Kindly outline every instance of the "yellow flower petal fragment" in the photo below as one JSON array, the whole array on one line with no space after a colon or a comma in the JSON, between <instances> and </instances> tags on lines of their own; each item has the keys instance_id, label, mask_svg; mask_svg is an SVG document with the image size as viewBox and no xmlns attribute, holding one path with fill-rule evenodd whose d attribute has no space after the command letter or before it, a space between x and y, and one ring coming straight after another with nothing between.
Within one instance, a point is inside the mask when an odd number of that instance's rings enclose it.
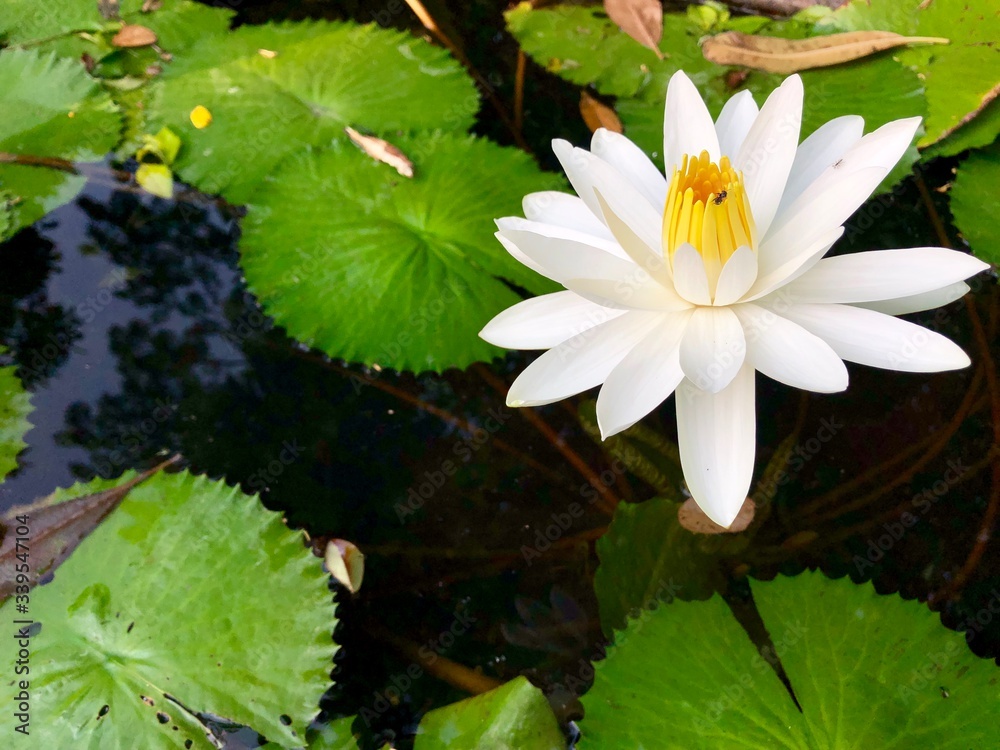
<instances>
[{"instance_id":1,"label":"yellow flower petal fragment","mask_svg":"<svg viewBox=\"0 0 1000 750\"><path fill-rule=\"evenodd\" d=\"M198 129L203 129L212 123L212 113L205 107L201 105L197 105L191 112L189 116L191 122L194 127Z\"/></svg>"}]
</instances>

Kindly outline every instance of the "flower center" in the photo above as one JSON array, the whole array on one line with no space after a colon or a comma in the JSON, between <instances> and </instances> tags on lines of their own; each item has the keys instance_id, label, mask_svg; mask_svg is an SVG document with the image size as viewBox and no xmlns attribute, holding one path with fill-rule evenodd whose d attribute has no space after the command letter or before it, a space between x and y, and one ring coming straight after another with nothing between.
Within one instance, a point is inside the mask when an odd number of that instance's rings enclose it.
<instances>
[{"instance_id":1,"label":"flower center","mask_svg":"<svg viewBox=\"0 0 1000 750\"><path fill-rule=\"evenodd\" d=\"M702 256L710 279L717 278L722 267L739 247L746 245L755 248L756 231L741 173L736 171L724 155L718 164L711 161L707 151L702 151L698 157L685 155L680 169L675 169L668 190L663 222L663 241L671 259L678 247L685 243L691 244Z\"/></svg>"}]
</instances>

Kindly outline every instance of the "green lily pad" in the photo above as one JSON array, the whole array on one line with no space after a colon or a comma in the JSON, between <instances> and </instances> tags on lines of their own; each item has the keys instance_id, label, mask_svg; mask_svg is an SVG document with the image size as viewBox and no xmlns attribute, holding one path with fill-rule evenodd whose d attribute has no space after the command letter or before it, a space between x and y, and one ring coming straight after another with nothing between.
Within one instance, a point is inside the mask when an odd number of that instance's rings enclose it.
<instances>
[{"instance_id":1,"label":"green lily pad","mask_svg":"<svg viewBox=\"0 0 1000 750\"><path fill-rule=\"evenodd\" d=\"M975 255L987 262L1000 264L1000 229L997 224L997 217L1000 213L1000 199L995 188L1000 180L1000 144L995 144L985 149L974 152L960 166L950 193L950 203L956 224L970 245Z\"/></svg>"},{"instance_id":2,"label":"green lily pad","mask_svg":"<svg viewBox=\"0 0 1000 750\"><path fill-rule=\"evenodd\" d=\"M268 312L293 337L334 357L401 370L441 370L499 356L500 350L478 338L478 331L495 315L521 299L504 279L536 293L554 291L553 284L515 261L492 236L494 218L519 213L521 196L533 191L563 187L560 177L540 172L529 157L522 152L471 137L436 134L394 142L414 162L414 178L402 178L391 166L374 161L351 143L335 142L330 149L299 154L276 176L272 186L258 194L247 215L240 244L242 264L249 286Z\"/></svg>"},{"instance_id":3,"label":"green lily pad","mask_svg":"<svg viewBox=\"0 0 1000 750\"><path fill-rule=\"evenodd\" d=\"M717 116L725 102L740 89L750 90L760 104L781 82L784 77L750 71L733 87L728 75L739 69L717 65L705 60L698 43L707 31L701 14L665 14L660 48L664 54L663 60L619 30L599 9L564 6L533 10L525 2L507 14L508 27L530 56L559 75L579 85L592 85L601 93L620 97L616 105L627 135L659 163L662 149L664 104L669 79L677 70L684 70L699 89L713 115ZM801 73L805 89L802 133L803 137L834 117L849 114L862 115L869 132L891 120L925 114L923 85L915 72L895 61L888 53L865 60ZM795 39L812 34L815 24L797 19L776 24L757 17L731 18L713 11L716 22L711 33L734 29ZM883 184L885 189L909 173L919 154L913 146Z\"/></svg>"},{"instance_id":4,"label":"green lily pad","mask_svg":"<svg viewBox=\"0 0 1000 750\"><path fill-rule=\"evenodd\" d=\"M847 750L851 748L925 747L940 750L964 750L995 745L995 715L1000 706L1000 673L992 663L971 654L961 635L943 627L938 616L919 603L876 594L871 586L827 579L817 572L753 584L754 597L775 648L760 654L719 596L698 603L676 603L645 612L620 633L604 661L595 664L595 685L582 699L585 709L580 750L628 747L755 750ZM803 710L798 709L769 663L778 655Z\"/></svg>"},{"instance_id":5,"label":"green lily pad","mask_svg":"<svg viewBox=\"0 0 1000 750\"><path fill-rule=\"evenodd\" d=\"M565 750L566 741L544 695L523 677L519 677L491 691L429 712L421 720L413 750L439 750L458 748L465 750Z\"/></svg>"},{"instance_id":6,"label":"green lily pad","mask_svg":"<svg viewBox=\"0 0 1000 750\"><path fill-rule=\"evenodd\" d=\"M723 584L724 578L713 549L718 539L696 535L685 529L678 522L679 501L658 497L639 503L621 503L616 507L614 517L608 530L595 544L600 563L593 579L603 631L609 636L625 627L627 619L646 609L655 608L662 601L707 599Z\"/></svg>"},{"instance_id":7,"label":"green lily pad","mask_svg":"<svg viewBox=\"0 0 1000 750\"><path fill-rule=\"evenodd\" d=\"M94 0L53 0L45 3L43 13L35 0L4 0L4 13L0 17L0 36L8 45L29 47L47 52L54 51L62 55L77 58L84 50L96 58L112 52L110 38L123 22L147 27L157 35L157 45L162 49L175 53L210 35L222 33L228 30L234 11L211 7L189 0L168 0L155 10L142 12L143 0L121 0L119 4L119 20L103 18ZM94 38L102 32L108 36L107 40Z\"/></svg>"},{"instance_id":8,"label":"green lily pad","mask_svg":"<svg viewBox=\"0 0 1000 750\"><path fill-rule=\"evenodd\" d=\"M27 418L32 410L29 396L16 374L16 366L0 367L0 479L4 478L17 467L17 457L27 445L23 438L32 426ZM0 346L0 354L5 353L4 349Z\"/></svg>"},{"instance_id":9,"label":"green lily pad","mask_svg":"<svg viewBox=\"0 0 1000 750\"><path fill-rule=\"evenodd\" d=\"M301 533L289 530L278 515L228 485L185 473L155 476L134 489L56 571L54 582L33 589L28 612L15 614L11 599L0 611L8 622L27 618L41 625L32 626L30 687L32 718L30 731L39 747L175 748L186 747L213 748L196 713L248 726L289 748L303 745L306 727L318 710L318 701L329 683L335 619L326 577L318 560L303 545ZM0 696L10 707L20 686L12 680L3 680ZM82 495L108 485L99 482L73 488ZM5 666L10 675L15 675L12 661Z\"/></svg>"},{"instance_id":10,"label":"green lily pad","mask_svg":"<svg viewBox=\"0 0 1000 750\"><path fill-rule=\"evenodd\" d=\"M0 102L4 107L4 116L0 120L0 152L84 162L100 160L118 141L122 125L121 116L111 99L77 62L58 58L55 54L9 50L0 53ZM32 223L50 211L72 200L85 185L85 177L48 167L0 163L0 187L14 195L13 212L13 228L8 228L8 234Z\"/></svg>"},{"instance_id":11,"label":"green lily pad","mask_svg":"<svg viewBox=\"0 0 1000 750\"><path fill-rule=\"evenodd\" d=\"M375 133L395 143L400 132L439 128L463 132L472 124L479 100L471 80L447 52L405 33L349 23L305 22L242 27L222 38L198 45L166 67L156 84L148 115L150 132L166 125L179 135L184 144L175 167L182 177L206 192L220 193L233 203L246 203L256 188L288 158L308 147L345 139L344 126ZM199 105L211 112L212 122L200 130L190 122L190 112Z\"/></svg>"}]
</instances>

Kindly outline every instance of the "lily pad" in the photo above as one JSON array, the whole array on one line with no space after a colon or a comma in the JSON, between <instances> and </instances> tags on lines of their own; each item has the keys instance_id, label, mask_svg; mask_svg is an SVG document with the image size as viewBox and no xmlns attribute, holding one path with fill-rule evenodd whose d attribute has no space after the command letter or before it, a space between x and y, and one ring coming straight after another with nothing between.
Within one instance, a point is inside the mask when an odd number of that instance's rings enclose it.
<instances>
[{"instance_id":1,"label":"lily pad","mask_svg":"<svg viewBox=\"0 0 1000 750\"><path fill-rule=\"evenodd\" d=\"M16 368L12 366L0 367L0 479L4 478L17 467L17 457L23 449L28 447L23 438L32 426L27 418L32 410L29 396L16 374ZM0 354L5 353L4 349L0 346Z\"/></svg>"},{"instance_id":2,"label":"lily pad","mask_svg":"<svg viewBox=\"0 0 1000 750\"><path fill-rule=\"evenodd\" d=\"M950 192L951 207L956 224L970 245L976 256L990 263L1000 263L1000 232L996 218L1000 213L1000 199L995 188L1000 180L1000 144L995 144L985 149L975 151L960 165L955 182Z\"/></svg>"},{"instance_id":3,"label":"lily pad","mask_svg":"<svg viewBox=\"0 0 1000 750\"><path fill-rule=\"evenodd\" d=\"M306 152L292 159L250 206L241 239L242 264L249 286L268 312L292 336L337 358L402 370L440 370L498 356L501 351L478 338L478 331L497 313L521 299L507 281L536 293L554 291L554 286L510 257L492 235L494 218L519 213L521 196L529 192L563 187L559 176L542 173L525 153L468 136L437 135L395 140L394 144L413 161L415 177L403 178L389 165L376 162L351 143L335 142L329 149Z\"/></svg>"},{"instance_id":4,"label":"lily pad","mask_svg":"<svg viewBox=\"0 0 1000 750\"><path fill-rule=\"evenodd\" d=\"M0 53L0 102L4 107L4 116L0 120L0 152L81 162L100 160L118 141L122 125L121 116L111 99L77 62L59 58L53 53L43 54L27 51L8 50ZM85 185L85 178L67 171L40 166L0 163L0 187L14 195L11 233L34 222L50 211L72 200Z\"/></svg>"},{"instance_id":5,"label":"lily pad","mask_svg":"<svg viewBox=\"0 0 1000 750\"><path fill-rule=\"evenodd\" d=\"M988 747L995 743L995 715L1000 706L1000 673L992 663L972 655L961 635L943 627L938 616L919 603L876 594L873 588L808 572L796 577L753 583L754 597L775 648L760 654L719 596L698 603L676 603L646 612L618 634L605 660L595 665L595 684L583 699L585 710L580 749L659 747L714 750L721 747L746 750L846 750L850 748L924 747L946 750ZM801 713L769 663L779 657L801 706Z\"/></svg>"},{"instance_id":6,"label":"lily pad","mask_svg":"<svg viewBox=\"0 0 1000 750\"><path fill-rule=\"evenodd\" d=\"M442 750L454 748L465 750L565 750L566 741L544 695L523 677L519 677L494 690L429 712L421 720L413 750Z\"/></svg>"},{"instance_id":7,"label":"lily pad","mask_svg":"<svg viewBox=\"0 0 1000 750\"><path fill-rule=\"evenodd\" d=\"M185 473L158 475L130 491L126 498L56 571L54 582L33 589L28 613L15 613L10 599L0 611L7 620L32 619L30 683L33 714L45 718L31 723L30 732L40 747L213 747L199 718L216 718L249 726L283 746L301 747L307 725L318 710L318 701L329 682L335 620L326 578L319 562L303 545L302 534L288 529L277 514L265 510L258 500L222 483ZM0 696L11 706L19 685L5 679ZM106 481L74 488L81 495L107 487Z\"/></svg>"},{"instance_id":8,"label":"lily pad","mask_svg":"<svg viewBox=\"0 0 1000 750\"><path fill-rule=\"evenodd\" d=\"M594 577L594 587L598 602L602 628L609 637L625 627L627 619L642 611L657 607L662 601L707 599L724 583L724 577L711 545L716 544L716 540L696 535L682 527L678 521L679 501L658 497L639 503L619 503L608 531L597 541L596 550L600 563ZM703 543L710 546L705 551L700 547Z\"/></svg>"},{"instance_id":9,"label":"lily pad","mask_svg":"<svg viewBox=\"0 0 1000 750\"><path fill-rule=\"evenodd\" d=\"M395 141L399 133L438 128L464 132L473 122L479 99L471 80L448 53L406 33L350 23L306 22L242 27L229 34L195 46L164 69L151 98L148 130L154 131L165 125L180 136L184 146L174 167L183 178L206 192L220 193L233 203L246 203L256 188L288 158L308 147L346 139L345 125ZM200 128L191 122L191 112L200 105L211 114L211 124Z\"/></svg>"}]
</instances>

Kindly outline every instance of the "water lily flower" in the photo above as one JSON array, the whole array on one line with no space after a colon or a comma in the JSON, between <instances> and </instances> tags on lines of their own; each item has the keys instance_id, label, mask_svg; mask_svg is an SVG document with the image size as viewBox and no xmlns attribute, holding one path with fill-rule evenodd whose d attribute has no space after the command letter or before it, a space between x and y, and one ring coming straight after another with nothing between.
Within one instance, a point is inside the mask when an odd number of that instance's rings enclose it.
<instances>
[{"instance_id":1,"label":"water lily flower","mask_svg":"<svg viewBox=\"0 0 1000 750\"><path fill-rule=\"evenodd\" d=\"M629 427L675 393L680 454L685 480L694 499L713 521L727 528L741 509L751 485L755 454L755 370L786 385L818 392L840 392L849 385L845 361L905 372L934 372L966 367L970 358L948 338L894 316L930 309L956 300L969 290L964 280L989 266L967 254L938 247L882 250L823 258L844 231L843 224L876 188L911 143L921 118L894 121L864 136L861 116L832 119L799 144L803 89L799 76L789 76L759 109L749 91L731 97L714 123L694 84L681 71L672 77L667 91L664 132L665 175L625 136L601 129L594 134L590 152L558 139L552 145L577 195L541 191L524 197L524 216L498 219L498 240L520 262L563 286L566 290L521 302L496 316L479 335L495 345L516 349L548 349L513 382L506 402L512 406L535 406L558 401L601 384L596 413L604 439Z\"/></svg>"}]
</instances>

